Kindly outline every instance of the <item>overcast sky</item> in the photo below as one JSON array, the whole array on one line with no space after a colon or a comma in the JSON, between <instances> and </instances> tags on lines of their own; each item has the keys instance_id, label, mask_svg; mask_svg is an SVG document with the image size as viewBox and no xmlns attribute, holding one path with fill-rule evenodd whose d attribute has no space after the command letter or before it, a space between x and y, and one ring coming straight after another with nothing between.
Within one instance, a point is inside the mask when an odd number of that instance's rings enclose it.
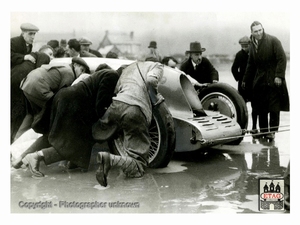
<instances>
[{"instance_id":1,"label":"overcast sky","mask_svg":"<svg viewBox=\"0 0 300 225\"><path fill-rule=\"evenodd\" d=\"M142 45L142 49L147 49L148 42L155 39L158 43L158 46L164 54L184 53L189 47L189 43L195 41L200 41L203 46L207 48L209 53L234 54L239 48L238 44L238 39L245 35L250 35L250 24L255 20L260 21L263 25L268 33L275 35L282 41L285 50L289 52L290 44L290 14L286 12L282 12L279 14L275 12L225 12L214 11L206 12L116 12L81 12L68 11L66 12L11 12L11 16L10 30L15 34L20 31L20 24L27 22L33 23L40 28L40 33L72 33L74 30L78 36L85 36L90 38L95 43L94 48L98 46L99 41L103 38L105 30L114 31L123 31L128 33L132 30Z\"/></svg>"},{"instance_id":2,"label":"overcast sky","mask_svg":"<svg viewBox=\"0 0 300 225\"><path fill-rule=\"evenodd\" d=\"M102 13L98 12L71 12L11 12L11 29L15 31L19 31L20 24L26 21L36 24L40 29L41 31L56 32L68 32L73 29L77 29L83 32L94 31L98 29L107 29L111 28L116 29L145 31L164 32L164 30L169 32L175 29L184 31L187 28L199 28L199 26L210 27L215 27L216 31L220 26L231 26L244 27L245 32L249 33L249 24L255 20L262 22L264 26L271 30L277 28L279 28L285 31L289 31L290 25L290 16L288 13L262 12L184 12L186 13L178 12L106 12Z\"/></svg>"}]
</instances>

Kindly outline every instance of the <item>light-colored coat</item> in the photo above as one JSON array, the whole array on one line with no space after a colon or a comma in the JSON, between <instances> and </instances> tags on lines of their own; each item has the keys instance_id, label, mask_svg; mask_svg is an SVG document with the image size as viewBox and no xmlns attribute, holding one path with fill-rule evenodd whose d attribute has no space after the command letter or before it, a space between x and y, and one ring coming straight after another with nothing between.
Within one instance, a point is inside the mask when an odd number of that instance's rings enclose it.
<instances>
[{"instance_id":1,"label":"light-colored coat","mask_svg":"<svg viewBox=\"0 0 300 225\"><path fill-rule=\"evenodd\" d=\"M115 93L118 94L113 99L132 105L139 106L146 118L148 123L150 124L152 117L152 108L151 101L149 95L148 89L147 89L146 85L150 85L157 90L159 80L163 77L163 65L160 63L148 62L138 63L140 69L141 75L137 67L137 63L133 63L123 70L122 74L120 77L115 89ZM141 73L144 79L143 81Z\"/></svg>"},{"instance_id":2,"label":"light-colored coat","mask_svg":"<svg viewBox=\"0 0 300 225\"><path fill-rule=\"evenodd\" d=\"M40 107L44 107L47 101L60 89L65 86L70 86L76 77L70 65L66 64L62 65L45 65L30 72L27 76L21 83L20 87L27 96L31 96L33 98L27 100L32 101Z\"/></svg>"}]
</instances>

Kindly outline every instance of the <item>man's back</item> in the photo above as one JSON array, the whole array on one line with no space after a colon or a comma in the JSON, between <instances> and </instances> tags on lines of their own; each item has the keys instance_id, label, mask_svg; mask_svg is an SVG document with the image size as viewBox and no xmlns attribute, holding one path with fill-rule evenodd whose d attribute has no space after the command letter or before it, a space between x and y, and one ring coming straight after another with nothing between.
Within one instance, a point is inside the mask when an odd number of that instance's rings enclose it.
<instances>
[{"instance_id":1,"label":"man's back","mask_svg":"<svg viewBox=\"0 0 300 225\"><path fill-rule=\"evenodd\" d=\"M70 66L68 65L61 66L57 66L45 65L30 72L20 85L20 88L26 93L34 97L38 100L39 104L42 105L54 95L58 90L64 86L70 86L73 81L75 80L75 76Z\"/></svg>"},{"instance_id":2,"label":"man's back","mask_svg":"<svg viewBox=\"0 0 300 225\"><path fill-rule=\"evenodd\" d=\"M147 88L145 82L149 83L155 87L161 78L163 74L163 65L159 63L149 62L142 62L144 63L134 63L129 66L123 70L122 74L120 77L115 89L115 93L118 95L112 99L116 100L127 103L127 104L139 106L147 118L147 119L151 121L151 104ZM138 70L137 64L138 64L139 68ZM144 81L142 78L143 75Z\"/></svg>"}]
</instances>

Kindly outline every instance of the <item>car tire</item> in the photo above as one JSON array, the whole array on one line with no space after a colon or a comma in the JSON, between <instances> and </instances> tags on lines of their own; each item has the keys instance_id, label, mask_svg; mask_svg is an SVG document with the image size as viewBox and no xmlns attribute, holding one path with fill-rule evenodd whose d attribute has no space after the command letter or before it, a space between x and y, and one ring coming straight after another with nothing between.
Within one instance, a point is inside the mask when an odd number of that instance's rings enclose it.
<instances>
[{"instance_id":1,"label":"car tire","mask_svg":"<svg viewBox=\"0 0 300 225\"><path fill-rule=\"evenodd\" d=\"M213 110L220 111L220 113L225 115L231 118L236 119L237 123L240 125L241 129L247 129L248 123L248 112L245 101L235 88L225 83L213 83L204 88L200 91L198 96L201 101L202 105L205 110ZM244 139L241 137L233 142L227 143L237 145Z\"/></svg>"},{"instance_id":2,"label":"car tire","mask_svg":"<svg viewBox=\"0 0 300 225\"><path fill-rule=\"evenodd\" d=\"M153 108L153 118L149 127L149 131L151 142L149 156L149 167L154 168L162 168L167 166L170 161L172 156L175 149L175 129L173 119L171 114L169 110L164 102ZM126 154L123 148L123 143L124 137L122 131L114 136L114 138L108 141L108 145L110 149L114 154L123 155L125 156Z\"/></svg>"}]
</instances>

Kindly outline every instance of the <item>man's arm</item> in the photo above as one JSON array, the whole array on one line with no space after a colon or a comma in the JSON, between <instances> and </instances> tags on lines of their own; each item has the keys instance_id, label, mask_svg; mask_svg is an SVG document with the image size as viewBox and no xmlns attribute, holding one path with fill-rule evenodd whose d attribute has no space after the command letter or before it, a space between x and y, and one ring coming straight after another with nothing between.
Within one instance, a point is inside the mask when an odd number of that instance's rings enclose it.
<instances>
[{"instance_id":1,"label":"man's arm","mask_svg":"<svg viewBox=\"0 0 300 225\"><path fill-rule=\"evenodd\" d=\"M147 73L147 78L146 83L151 101L153 105L157 105L163 101L164 99L161 94L158 93L158 83L161 78L162 78L163 74L163 65L159 63L155 63L157 64Z\"/></svg>"},{"instance_id":2,"label":"man's arm","mask_svg":"<svg viewBox=\"0 0 300 225\"><path fill-rule=\"evenodd\" d=\"M276 64L277 64L276 68L275 77L277 77L283 79L285 78L286 65L287 63L286 56L284 50L280 41L275 37L274 38L274 51L273 49L276 59Z\"/></svg>"},{"instance_id":3,"label":"man's arm","mask_svg":"<svg viewBox=\"0 0 300 225\"><path fill-rule=\"evenodd\" d=\"M18 39L11 39L11 67L15 66L20 64L26 60L33 62L31 63L36 63L36 59L30 54L26 54L22 53L22 45L20 44Z\"/></svg>"},{"instance_id":4,"label":"man's arm","mask_svg":"<svg viewBox=\"0 0 300 225\"><path fill-rule=\"evenodd\" d=\"M18 51L21 47L22 46L18 44L18 40L13 38L11 40L11 66L17 65L22 63L24 60L24 58L25 54L19 53L18 52L20 51Z\"/></svg>"},{"instance_id":5,"label":"man's arm","mask_svg":"<svg viewBox=\"0 0 300 225\"><path fill-rule=\"evenodd\" d=\"M219 76L218 72L211 63L208 59L204 60L206 61L208 68L208 70L210 74L210 78L213 84L214 83L215 83L219 81Z\"/></svg>"},{"instance_id":6,"label":"man's arm","mask_svg":"<svg viewBox=\"0 0 300 225\"><path fill-rule=\"evenodd\" d=\"M107 73L102 75L104 77L99 81L98 88L96 102L96 112L99 118L103 116L105 112L105 108L110 106L109 105L111 104L114 93L115 87L119 78L119 77L116 71L112 70L108 70L104 72L99 71L98 73Z\"/></svg>"},{"instance_id":7,"label":"man's arm","mask_svg":"<svg viewBox=\"0 0 300 225\"><path fill-rule=\"evenodd\" d=\"M241 76L241 75L239 71L240 65L239 58L239 54L236 54L236 56L232 65L231 70L232 73L235 80L238 81L240 80Z\"/></svg>"},{"instance_id":8,"label":"man's arm","mask_svg":"<svg viewBox=\"0 0 300 225\"><path fill-rule=\"evenodd\" d=\"M248 50L250 50L249 57L247 63L246 70L243 79L242 84L242 88L250 88L249 86L252 82L254 78L256 71L256 66L254 60L253 52L251 48Z\"/></svg>"}]
</instances>

